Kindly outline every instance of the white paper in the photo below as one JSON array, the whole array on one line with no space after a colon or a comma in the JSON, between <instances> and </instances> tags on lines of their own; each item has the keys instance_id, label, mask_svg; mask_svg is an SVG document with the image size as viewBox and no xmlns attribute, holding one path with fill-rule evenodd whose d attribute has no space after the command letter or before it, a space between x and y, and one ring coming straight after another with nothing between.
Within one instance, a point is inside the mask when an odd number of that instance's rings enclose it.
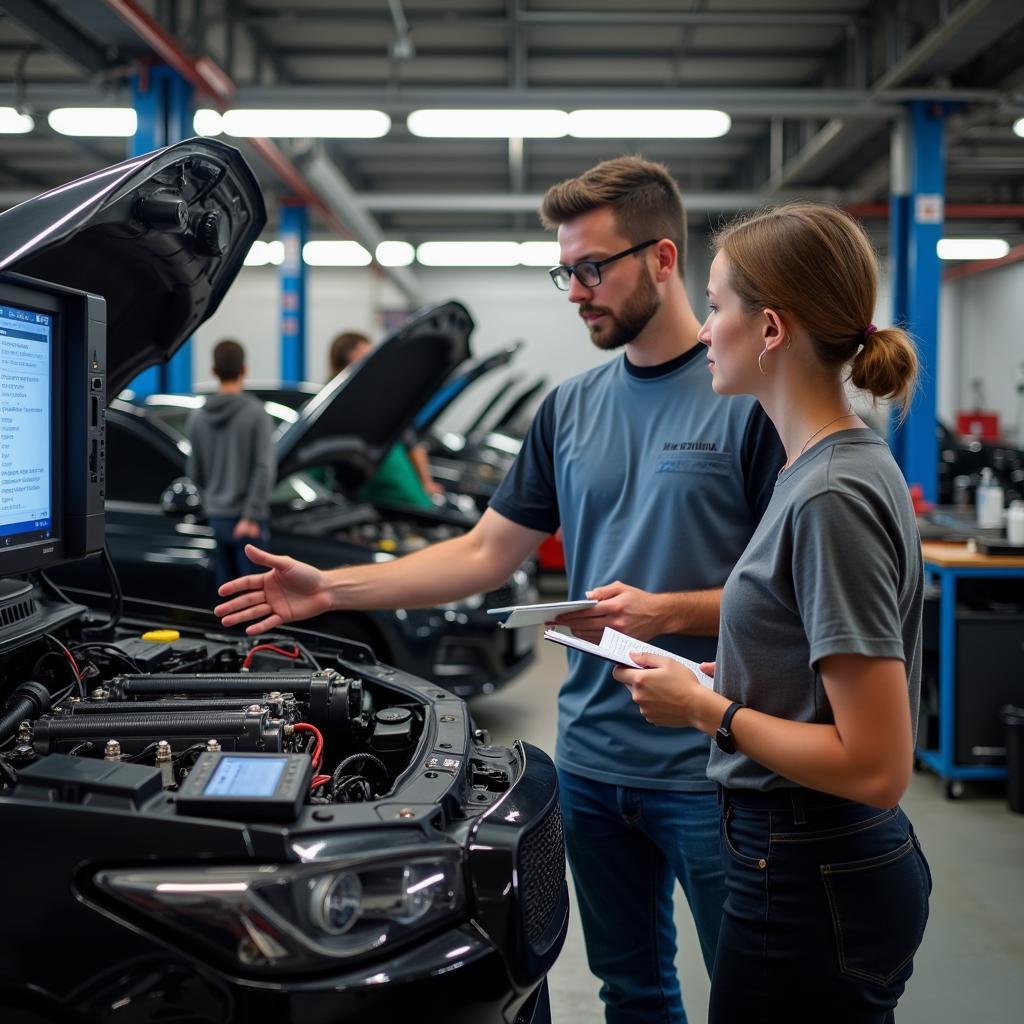
<instances>
[{"instance_id":1,"label":"white paper","mask_svg":"<svg viewBox=\"0 0 1024 1024\"><path fill-rule=\"evenodd\" d=\"M508 614L508 618L500 624L504 628L519 628L529 626L541 625L554 619L560 615L593 607L597 600L583 600L547 603L489 609L488 614L495 615Z\"/></svg>"},{"instance_id":2,"label":"white paper","mask_svg":"<svg viewBox=\"0 0 1024 1024\"><path fill-rule=\"evenodd\" d=\"M594 644L571 635L550 630L545 631L545 639L591 654L601 657L611 662L633 668L639 667L629 656L630 652L640 652L668 657L689 668L694 674L700 684L710 689L714 688L714 680L700 669L699 664L682 656L628 636L606 626L603 632L600 644Z\"/></svg>"}]
</instances>

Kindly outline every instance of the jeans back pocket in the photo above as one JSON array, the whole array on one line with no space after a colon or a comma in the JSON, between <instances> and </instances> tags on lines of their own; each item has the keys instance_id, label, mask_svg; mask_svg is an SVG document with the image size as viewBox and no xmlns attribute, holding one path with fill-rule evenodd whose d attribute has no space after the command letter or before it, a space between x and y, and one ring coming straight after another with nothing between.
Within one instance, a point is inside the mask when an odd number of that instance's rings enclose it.
<instances>
[{"instance_id":1,"label":"jeans back pocket","mask_svg":"<svg viewBox=\"0 0 1024 1024\"><path fill-rule=\"evenodd\" d=\"M928 914L929 879L922 855L911 838L889 853L862 860L822 865L820 869L832 916L841 973L879 985L887 985L908 966L921 943Z\"/></svg>"}]
</instances>

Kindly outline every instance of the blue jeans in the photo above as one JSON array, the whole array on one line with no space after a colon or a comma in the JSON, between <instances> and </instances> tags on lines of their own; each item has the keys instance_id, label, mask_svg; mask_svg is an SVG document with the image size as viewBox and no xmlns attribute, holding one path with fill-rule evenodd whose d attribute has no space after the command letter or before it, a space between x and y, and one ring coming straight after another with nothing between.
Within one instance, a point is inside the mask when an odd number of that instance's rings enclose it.
<instances>
[{"instance_id":1,"label":"blue jeans","mask_svg":"<svg viewBox=\"0 0 1024 1024\"><path fill-rule=\"evenodd\" d=\"M594 781L559 770L559 781L568 860L572 871L590 968L603 983L600 991L608 1024L648 1024L652 1021L685 1024L686 1016L675 966L676 932L673 917L673 896L676 879L681 883L693 915L706 968L712 972L725 892L719 832L719 810L715 792L679 792L631 788Z\"/></svg>"},{"instance_id":2,"label":"blue jeans","mask_svg":"<svg viewBox=\"0 0 1024 1024\"><path fill-rule=\"evenodd\" d=\"M796 1024L802 1022L837 1024L889 1024L913 967L912 958L920 944L928 915L931 874L910 822L900 808L884 810L803 789L762 792L723 790L722 839L728 890L712 985L709 1024Z\"/></svg>"},{"instance_id":3,"label":"blue jeans","mask_svg":"<svg viewBox=\"0 0 1024 1024\"><path fill-rule=\"evenodd\" d=\"M215 578L215 587L219 588L222 584L239 576L264 571L253 563L244 555L245 544L251 543L265 547L269 538L269 531L266 523L260 523L260 537L236 539L231 535L239 519L234 517L210 517L207 521L213 532L216 545L214 556Z\"/></svg>"}]
</instances>

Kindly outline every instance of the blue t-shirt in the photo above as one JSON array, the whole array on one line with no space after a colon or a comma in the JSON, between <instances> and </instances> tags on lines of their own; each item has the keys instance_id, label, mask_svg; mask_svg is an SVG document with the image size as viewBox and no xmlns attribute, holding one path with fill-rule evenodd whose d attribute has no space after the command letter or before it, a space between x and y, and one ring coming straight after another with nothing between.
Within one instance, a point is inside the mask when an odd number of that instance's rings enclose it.
<instances>
[{"instance_id":1,"label":"blue t-shirt","mask_svg":"<svg viewBox=\"0 0 1024 1024\"><path fill-rule=\"evenodd\" d=\"M699 344L671 362L651 368L635 367L623 356L563 383L543 401L517 460L490 503L496 512L527 528L552 532L562 526L570 599L584 598L586 590L618 580L652 593L720 588L744 549L770 499L785 454L774 428L752 397L717 397L712 388L703 345ZM560 768L593 780L642 788L689 790L711 788L706 776L709 739L696 730L654 727L642 718L625 687L613 679L608 663L568 650L569 674L560 692L556 758ZM651 642L698 661L715 659L716 638L664 634Z\"/></svg>"}]
</instances>

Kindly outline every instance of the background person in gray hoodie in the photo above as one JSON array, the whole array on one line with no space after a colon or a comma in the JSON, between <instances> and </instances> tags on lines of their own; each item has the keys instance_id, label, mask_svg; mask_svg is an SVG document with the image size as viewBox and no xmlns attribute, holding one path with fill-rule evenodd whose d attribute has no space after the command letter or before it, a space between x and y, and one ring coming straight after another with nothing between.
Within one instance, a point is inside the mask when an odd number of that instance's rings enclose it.
<instances>
[{"instance_id":1,"label":"background person in gray hoodie","mask_svg":"<svg viewBox=\"0 0 1024 1024\"><path fill-rule=\"evenodd\" d=\"M242 391L246 372L244 348L236 340L223 340L216 345L213 354L213 371L220 382L218 393L209 397L204 407L193 412L187 421L186 432L191 444L187 473L203 494L203 506L216 541L215 562L217 586L240 574L253 571L254 565L245 557L244 547L247 542L264 543L268 541L269 499L275 476L271 438L272 422L259 400Z\"/></svg>"}]
</instances>

